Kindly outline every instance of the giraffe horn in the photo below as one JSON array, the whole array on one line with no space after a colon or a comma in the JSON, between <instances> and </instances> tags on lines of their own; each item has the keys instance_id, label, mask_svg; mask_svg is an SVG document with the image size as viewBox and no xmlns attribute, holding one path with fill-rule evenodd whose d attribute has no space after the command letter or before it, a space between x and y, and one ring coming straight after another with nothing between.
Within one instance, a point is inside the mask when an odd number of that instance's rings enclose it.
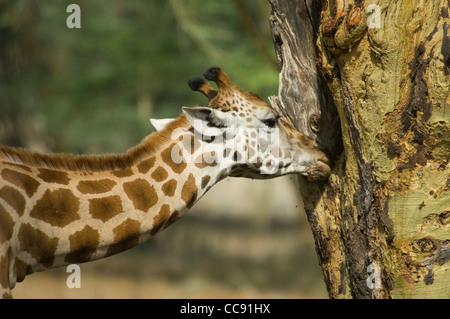
<instances>
[{"instance_id":1,"label":"giraffe horn","mask_svg":"<svg viewBox=\"0 0 450 319\"><path fill-rule=\"evenodd\" d=\"M194 77L193 77L188 80L188 84L191 89L195 91L199 91L207 97L209 101L213 99L218 93L205 79L197 76L196 76Z\"/></svg>"},{"instance_id":2,"label":"giraffe horn","mask_svg":"<svg viewBox=\"0 0 450 319\"><path fill-rule=\"evenodd\" d=\"M228 76L221 68L217 67L212 67L206 71L204 75L204 77L209 81L215 81L220 90L227 87L234 87L234 84L233 84Z\"/></svg>"}]
</instances>

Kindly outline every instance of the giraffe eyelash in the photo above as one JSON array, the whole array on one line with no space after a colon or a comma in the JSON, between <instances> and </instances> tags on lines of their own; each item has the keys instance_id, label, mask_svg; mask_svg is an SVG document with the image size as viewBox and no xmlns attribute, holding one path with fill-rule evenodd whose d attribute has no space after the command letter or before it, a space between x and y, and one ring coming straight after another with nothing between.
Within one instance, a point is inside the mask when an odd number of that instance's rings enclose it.
<instances>
[{"instance_id":1,"label":"giraffe eyelash","mask_svg":"<svg viewBox=\"0 0 450 319\"><path fill-rule=\"evenodd\" d=\"M277 117L273 117L265 119L261 121L263 123L270 128L274 128L276 124L278 119L279 119L279 116L275 116Z\"/></svg>"}]
</instances>

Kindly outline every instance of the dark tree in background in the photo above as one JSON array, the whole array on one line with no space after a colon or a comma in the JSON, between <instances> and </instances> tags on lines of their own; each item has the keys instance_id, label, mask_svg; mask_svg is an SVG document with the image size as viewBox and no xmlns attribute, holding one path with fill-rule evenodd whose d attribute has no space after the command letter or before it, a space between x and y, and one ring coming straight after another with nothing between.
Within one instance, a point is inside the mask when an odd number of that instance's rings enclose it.
<instances>
[{"instance_id":1,"label":"dark tree in background","mask_svg":"<svg viewBox=\"0 0 450 319\"><path fill-rule=\"evenodd\" d=\"M299 130L318 140L328 151L335 162L331 176L326 183L312 184L300 179L300 187L330 298L450 298L450 183L448 163L450 151L449 121L450 117L450 75L449 2L445 0L438 1L298 0L270 0L273 9L270 21L280 74L279 94L270 102L286 111Z\"/></svg>"},{"instance_id":2,"label":"dark tree in background","mask_svg":"<svg viewBox=\"0 0 450 319\"><path fill-rule=\"evenodd\" d=\"M20 146L28 145L31 139L38 149L43 145L39 143L39 138L46 139L38 133L38 124L33 121L33 98L36 88L29 87L30 82L32 82L34 75L31 71L32 67L40 57L40 45L32 26L36 23L34 14L36 11L36 7L33 3L22 10L21 15L21 19L22 23L17 23L11 18L15 9L15 3L10 1L0 2L0 99L0 138L1 142L9 145ZM21 88L28 88L24 90L18 89L17 83L21 83ZM26 103L26 107L20 108L19 105ZM23 71L28 69L28 73Z\"/></svg>"}]
</instances>

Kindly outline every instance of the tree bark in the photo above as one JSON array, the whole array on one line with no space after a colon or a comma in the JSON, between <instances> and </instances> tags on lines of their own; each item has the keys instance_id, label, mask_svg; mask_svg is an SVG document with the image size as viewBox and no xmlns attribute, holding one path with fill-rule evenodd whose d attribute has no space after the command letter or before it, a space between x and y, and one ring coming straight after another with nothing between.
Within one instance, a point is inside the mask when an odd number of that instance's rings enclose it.
<instances>
[{"instance_id":1,"label":"tree bark","mask_svg":"<svg viewBox=\"0 0 450 319\"><path fill-rule=\"evenodd\" d=\"M328 182L312 184L300 178L300 188L330 298L450 298L450 177L448 165L450 150L450 59L449 0L410 1L366 0L270 0L272 7L270 22L280 70L279 96L271 99L273 105L285 111L299 130L316 139L336 161Z\"/></svg>"}]
</instances>

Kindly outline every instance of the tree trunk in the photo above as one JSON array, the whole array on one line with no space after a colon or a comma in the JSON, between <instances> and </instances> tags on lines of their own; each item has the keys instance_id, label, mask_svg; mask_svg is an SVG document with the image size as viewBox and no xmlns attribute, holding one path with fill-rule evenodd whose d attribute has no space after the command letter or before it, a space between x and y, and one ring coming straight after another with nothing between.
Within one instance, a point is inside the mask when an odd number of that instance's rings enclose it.
<instances>
[{"instance_id":1,"label":"tree trunk","mask_svg":"<svg viewBox=\"0 0 450 319\"><path fill-rule=\"evenodd\" d=\"M286 111L299 130L314 138L326 148L335 162L328 182L312 184L300 178L300 187L330 298L450 298L450 177L448 165L450 150L450 59L449 0L408 1L394 0L270 0L272 7L270 22L280 70L279 96L271 99L273 105Z\"/></svg>"}]
</instances>

